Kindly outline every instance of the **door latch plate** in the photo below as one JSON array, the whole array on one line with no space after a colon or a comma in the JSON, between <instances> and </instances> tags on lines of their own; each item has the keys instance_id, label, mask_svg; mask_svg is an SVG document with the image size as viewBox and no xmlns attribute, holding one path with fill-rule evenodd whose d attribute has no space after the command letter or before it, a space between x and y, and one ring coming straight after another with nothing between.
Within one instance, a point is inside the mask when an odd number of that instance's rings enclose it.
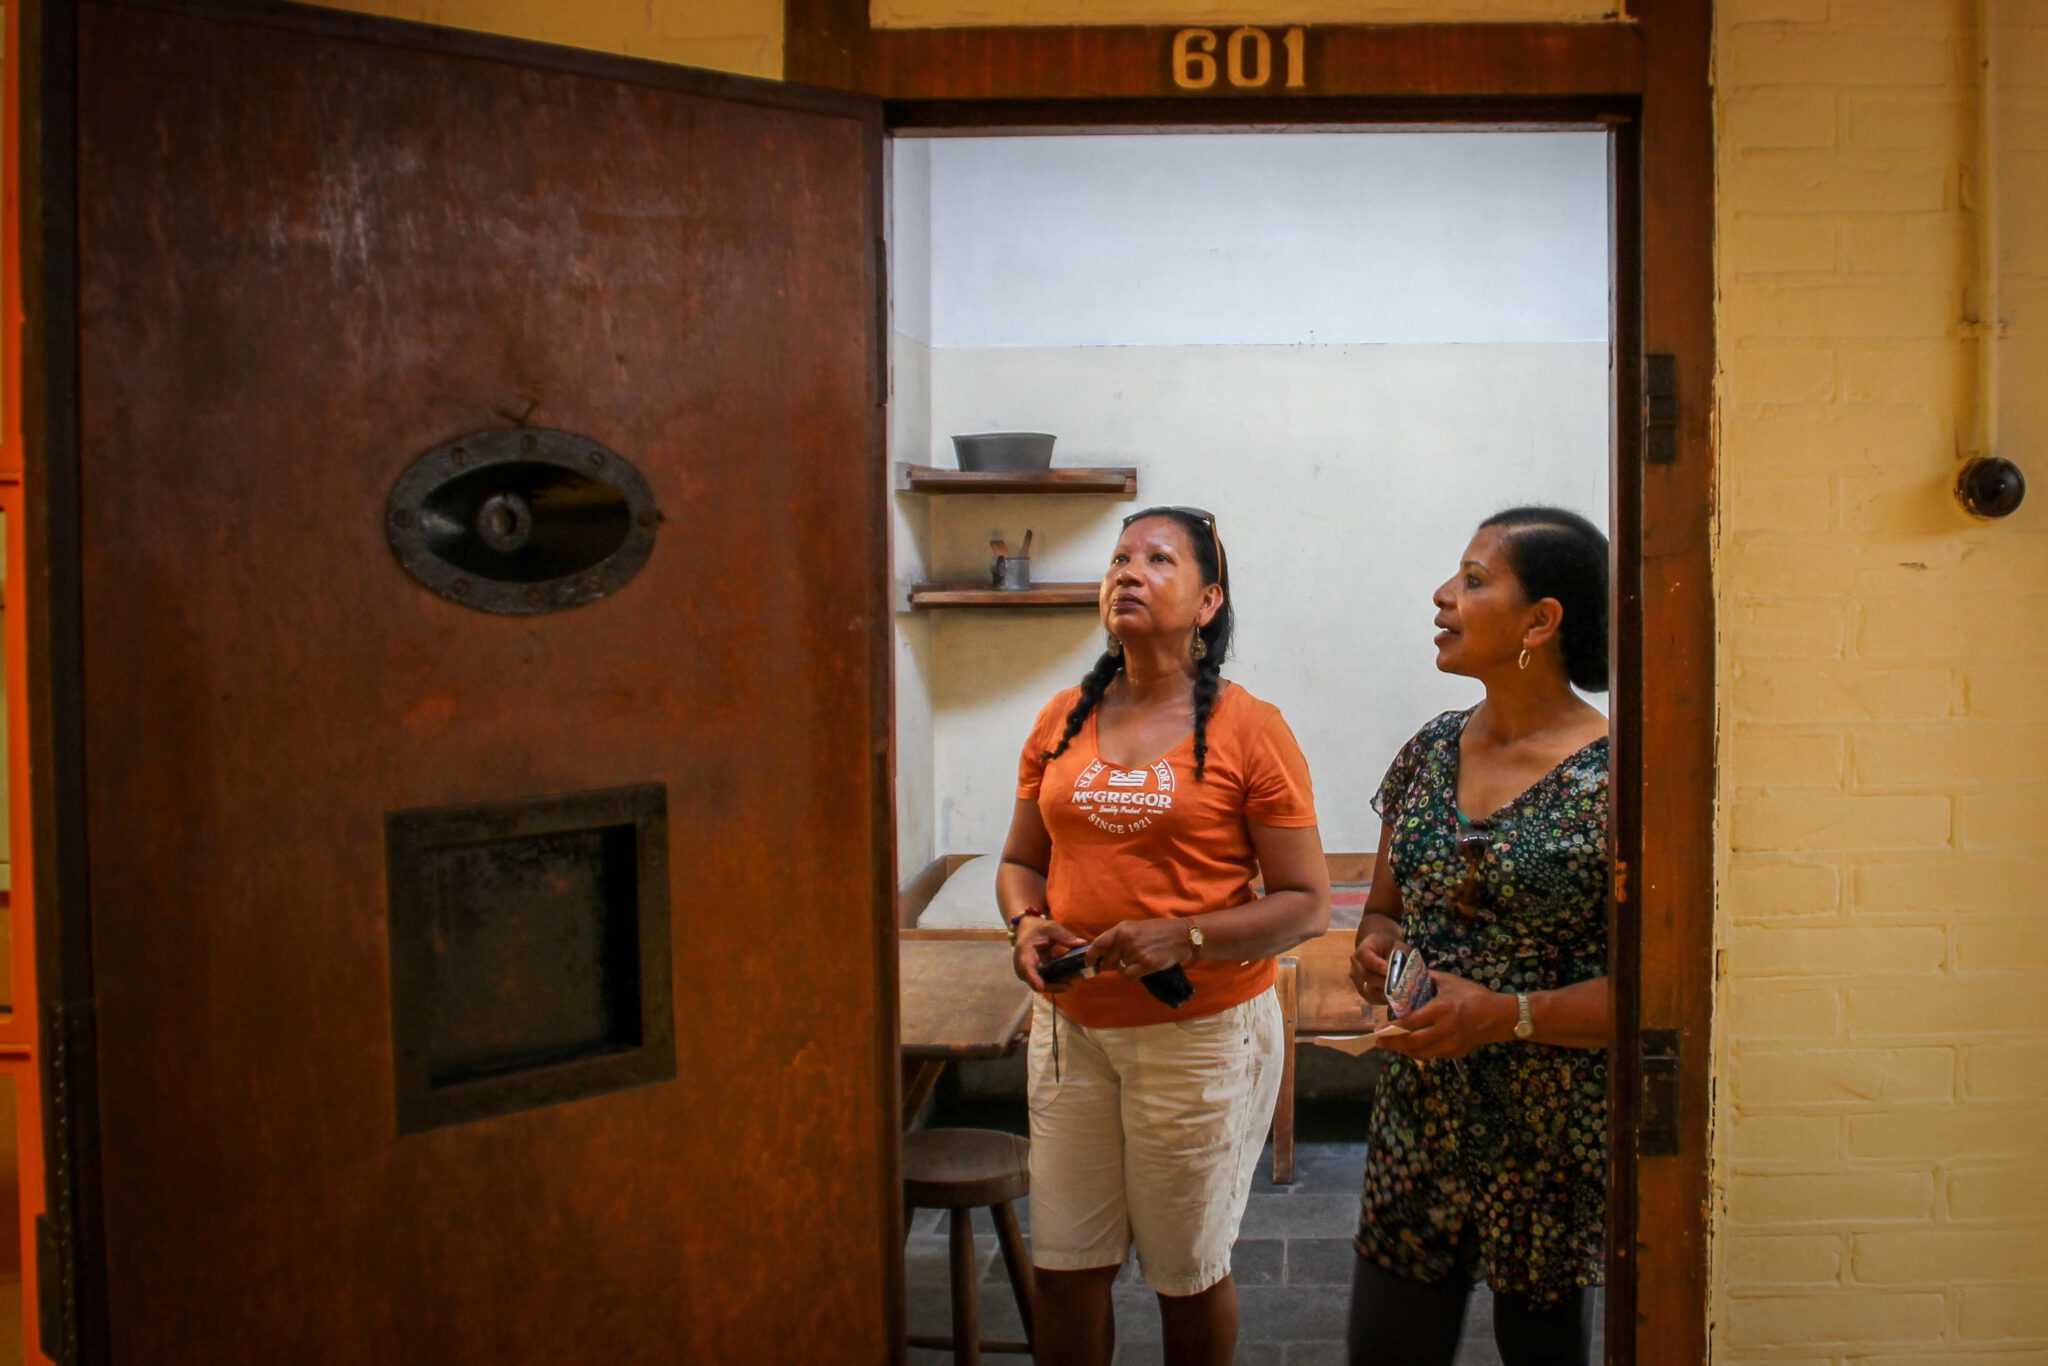
<instances>
[{"instance_id":1,"label":"door latch plate","mask_svg":"<svg viewBox=\"0 0 2048 1366\"><path fill-rule=\"evenodd\" d=\"M386 536L401 567L431 592L461 605L492 613L532 615L579 606L605 597L629 581L649 559L662 517L646 481L628 460L594 440L561 430L508 428L471 433L444 443L413 461L393 487L385 513Z\"/></svg>"}]
</instances>

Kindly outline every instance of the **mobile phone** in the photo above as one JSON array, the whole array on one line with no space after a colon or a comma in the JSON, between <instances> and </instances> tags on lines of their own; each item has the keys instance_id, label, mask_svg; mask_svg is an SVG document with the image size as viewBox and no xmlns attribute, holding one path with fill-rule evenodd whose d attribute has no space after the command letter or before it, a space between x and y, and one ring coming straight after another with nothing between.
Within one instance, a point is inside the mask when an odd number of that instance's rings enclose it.
<instances>
[{"instance_id":1,"label":"mobile phone","mask_svg":"<svg viewBox=\"0 0 2048 1366\"><path fill-rule=\"evenodd\" d=\"M1080 977L1094 976L1095 969L1087 963L1087 947L1083 946L1058 957L1042 962L1038 968L1040 979L1048 985L1053 985Z\"/></svg>"},{"instance_id":2,"label":"mobile phone","mask_svg":"<svg viewBox=\"0 0 2048 1366\"><path fill-rule=\"evenodd\" d=\"M1427 1003L1435 995L1435 985L1420 951L1410 949L1395 949L1389 958L1385 991L1390 1015L1397 1019L1404 1017Z\"/></svg>"}]
</instances>

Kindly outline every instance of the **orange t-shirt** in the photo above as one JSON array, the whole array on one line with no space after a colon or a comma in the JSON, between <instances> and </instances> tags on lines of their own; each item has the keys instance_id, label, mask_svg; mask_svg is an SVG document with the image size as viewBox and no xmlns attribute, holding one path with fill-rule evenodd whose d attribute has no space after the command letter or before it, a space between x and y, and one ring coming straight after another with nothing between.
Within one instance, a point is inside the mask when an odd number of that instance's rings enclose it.
<instances>
[{"instance_id":1,"label":"orange t-shirt","mask_svg":"<svg viewBox=\"0 0 2048 1366\"><path fill-rule=\"evenodd\" d=\"M1080 689L1057 694L1041 712L1021 754L1017 797L1037 803L1051 838L1046 910L1057 922L1090 939L1125 919L1189 916L1251 902L1258 865L1249 825L1300 828L1317 824L1307 763L1278 709L1227 683L1208 717L1207 759L1203 780L1195 781L1192 733L1149 766L1125 771L1099 758L1095 715L1091 713L1062 756L1047 762ZM1213 961L1203 956L1184 965L1196 994L1178 1012L1158 1001L1137 981L1107 972L1082 981L1058 998L1062 1010L1087 1027L1124 1027L1169 1022L1221 1011L1257 996L1274 982L1274 960Z\"/></svg>"}]
</instances>

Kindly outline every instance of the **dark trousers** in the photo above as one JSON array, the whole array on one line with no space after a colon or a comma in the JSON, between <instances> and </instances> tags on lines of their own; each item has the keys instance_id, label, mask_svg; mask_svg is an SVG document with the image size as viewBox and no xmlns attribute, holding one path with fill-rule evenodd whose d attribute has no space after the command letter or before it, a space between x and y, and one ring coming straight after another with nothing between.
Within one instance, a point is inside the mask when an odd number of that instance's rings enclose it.
<instances>
[{"instance_id":1,"label":"dark trousers","mask_svg":"<svg viewBox=\"0 0 2048 1366\"><path fill-rule=\"evenodd\" d=\"M1451 1366L1457 1353L1471 1287L1461 1281L1427 1283L1398 1275L1361 1256L1355 1260L1347 1330L1348 1359L1352 1366ZM1494 1294L1494 1337L1504 1366L1586 1366L1591 1340L1592 1298L1583 1287L1556 1304L1536 1304L1521 1295Z\"/></svg>"}]
</instances>

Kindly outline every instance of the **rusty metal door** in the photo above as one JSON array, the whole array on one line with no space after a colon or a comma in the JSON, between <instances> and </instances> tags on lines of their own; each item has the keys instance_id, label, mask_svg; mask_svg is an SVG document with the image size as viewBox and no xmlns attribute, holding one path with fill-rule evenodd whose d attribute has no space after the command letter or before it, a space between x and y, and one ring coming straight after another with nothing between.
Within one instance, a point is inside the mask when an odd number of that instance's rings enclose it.
<instances>
[{"instance_id":1,"label":"rusty metal door","mask_svg":"<svg viewBox=\"0 0 2048 1366\"><path fill-rule=\"evenodd\" d=\"M884 486L880 457L879 108L871 101L309 11L85 2L47 22L76 24L76 560L53 541L50 572L77 582L78 708L83 867L56 913L90 943L97 1162L67 1166L83 1355L132 1362L742 1362L887 1359L899 1328L900 1227L895 1180ZM512 554L561 530L553 561ZM616 514L596 551L576 539Z\"/></svg>"}]
</instances>

